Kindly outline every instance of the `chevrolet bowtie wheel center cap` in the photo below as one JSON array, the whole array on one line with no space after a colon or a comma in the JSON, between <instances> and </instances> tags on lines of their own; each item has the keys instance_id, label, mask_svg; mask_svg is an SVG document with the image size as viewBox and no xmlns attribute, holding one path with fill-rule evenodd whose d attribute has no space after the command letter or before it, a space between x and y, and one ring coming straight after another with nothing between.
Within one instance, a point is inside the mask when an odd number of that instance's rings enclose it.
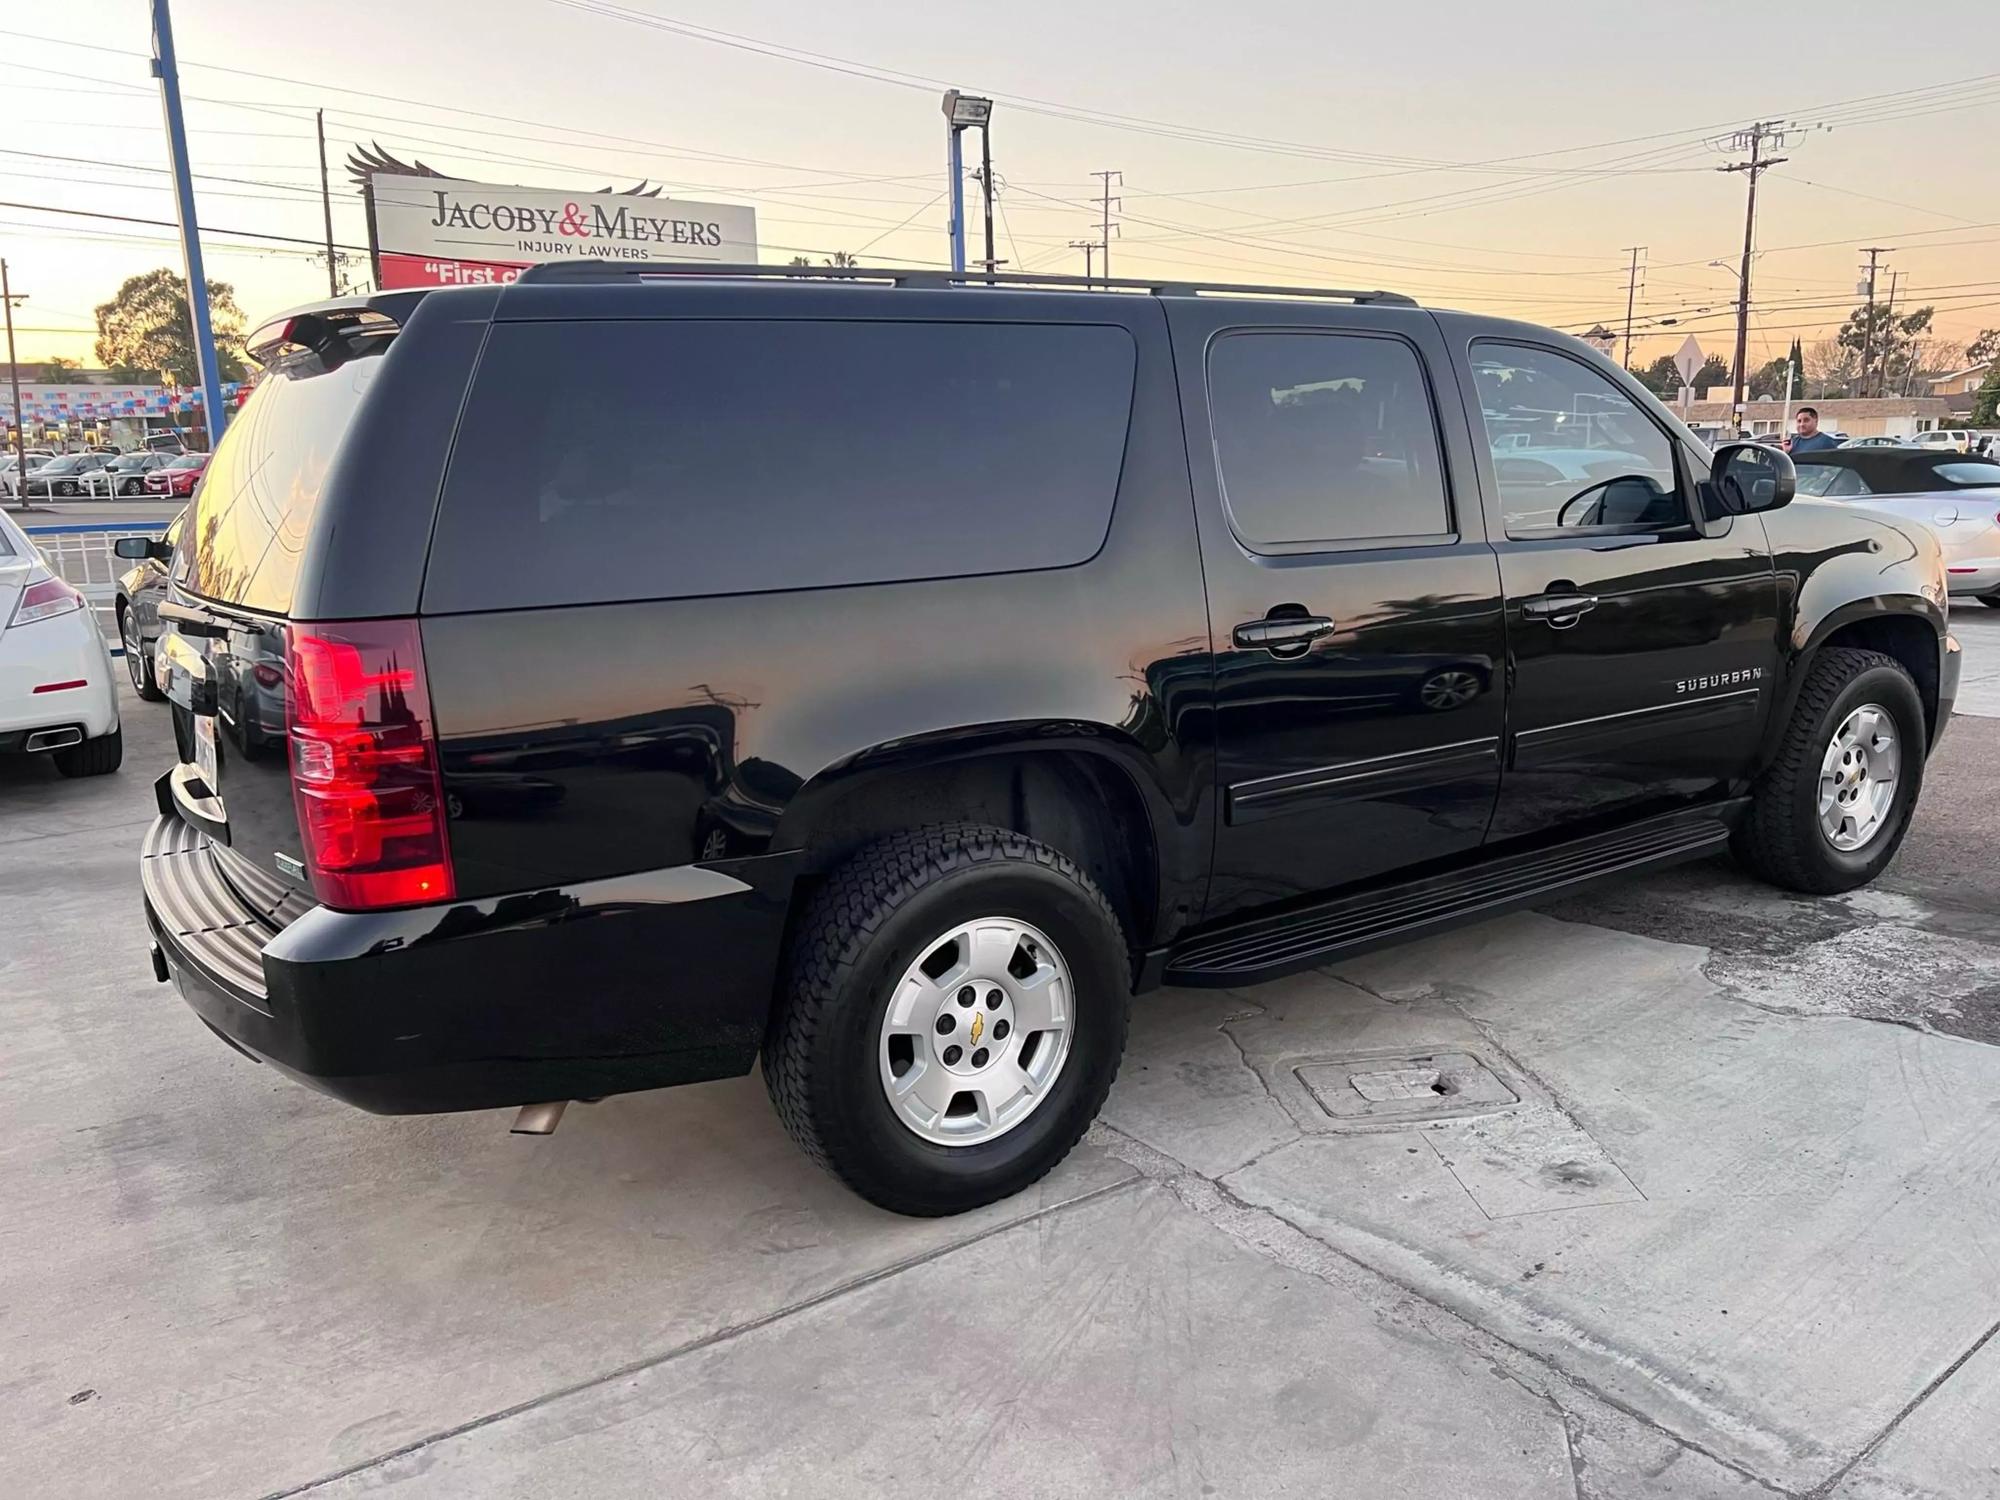
<instances>
[{"instance_id":1,"label":"chevrolet bowtie wheel center cap","mask_svg":"<svg viewBox=\"0 0 2000 1500\"><path fill-rule=\"evenodd\" d=\"M949 929L924 946L889 996L882 1021L879 1060L884 1095L903 1125L930 1142L958 1146L980 1145L1022 1124L1047 1096L1069 1054L1072 1024L1072 975L1054 944L1042 932L1016 918L981 918Z\"/></svg>"}]
</instances>

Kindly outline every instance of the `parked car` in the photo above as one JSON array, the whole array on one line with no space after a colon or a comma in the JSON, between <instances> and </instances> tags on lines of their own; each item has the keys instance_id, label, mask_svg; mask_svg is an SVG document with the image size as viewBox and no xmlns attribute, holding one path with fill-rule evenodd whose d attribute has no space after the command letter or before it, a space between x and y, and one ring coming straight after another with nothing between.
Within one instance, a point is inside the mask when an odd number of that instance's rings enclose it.
<instances>
[{"instance_id":1,"label":"parked car","mask_svg":"<svg viewBox=\"0 0 2000 1500\"><path fill-rule=\"evenodd\" d=\"M1635 379L1573 337L1376 292L1261 297L960 286L932 273L860 283L763 268L533 267L511 286L388 292L301 309L248 340L266 375L223 439L182 534L158 658L178 744L139 863L156 969L230 1043L335 1096L383 1113L525 1105L517 1129L547 1131L567 1101L762 1070L780 1118L803 1149L877 1204L916 1215L967 1210L1035 1182L1077 1142L1117 1073L1130 997L1162 983L1240 987L1626 871L1724 850L1788 890L1842 892L1870 881L1897 852L1960 677L1938 544L1924 527L1852 506L1793 499L1791 460L1757 444L1706 451ZM1495 461L1582 450L1603 456L1552 506L1545 471L1501 481Z\"/></svg>"},{"instance_id":2,"label":"parked car","mask_svg":"<svg viewBox=\"0 0 2000 1500\"><path fill-rule=\"evenodd\" d=\"M1940 429L1917 433L1911 444L1914 448L1930 451L1951 451L1963 454L1969 451L1972 439L1971 431L1963 429Z\"/></svg>"},{"instance_id":3,"label":"parked car","mask_svg":"<svg viewBox=\"0 0 2000 1500\"><path fill-rule=\"evenodd\" d=\"M52 572L20 527L0 513L0 754L48 753L64 776L100 775L117 770L122 757L122 739L112 667L98 628L81 593Z\"/></svg>"},{"instance_id":4,"label":"parked car","mask_svg":"<svg viewBox=\"0 0 2000 1500\"><path fill-rule=\"evenodd\" d=\"M191 496L197 482L209 463L210 455L205 453L183 453L145 475L144 486L146 494L185 498Z\"/></svg>"},{"instance_id":5,"label":"parked car","mask_svg":"<svg viewBox=\"0 0 2000 1500\"><path fill-rule=\"evenodd\" d=\"M144 452L135 452L111 459L106 469L113 491L120 496L132 496L144 493L146 476L171 461L172 455Z\"/></svg>"},{"instance_id":6,"label":"parked car","mask_svg":"<svg viewBox=\"0 0 2000 1500\"><path fill-rule=\"evenodd\" d=\"M1893 448L1906 446L1904 440L1894 437L1880 436L1847 439L1840 445L1842 449Z\"/></svg>"},{"instance_id":7,"label":"parked car","mask_svg":"<svg viewBox=\"0 0 2000 1500\"><path fill-rule=\"evenodd\" d=\"M1868 451L1840 450L1802 455L1797 462L1799 492L1831 500L1856 502L1930 529L1942 547L1950 596L1974 599L2000 609L2000 461L1913 448Z\"/></svg>"},{"instance_id":8,"label":"parked car","mask_svg":"<svg viewBox=\"0 0 2000 1500\"><path fill-rule=\"evenodd\" d=\"M135 564L118 578L114 605L115 618L127 670L138 696L145 701L161 701L165 696L159 687L153 654L162 628L157 606L165 596L169 572L188 515L185 508L175 516L159 539L140 536L118 538L113 547L116 555Z\"/></svg>"},{"instance_id":9,"label":"parked car","mask_svg":"<svg viewBox=\"0 0 2000 1500\"><path fill-rule=\"evenodd\" d=\"M104 455L96 453L73 453L55 457L29 471L26 477L29 498L69 498L106 490L108 483L104 475L108 460Z\"/></svg>"}]
</instances>

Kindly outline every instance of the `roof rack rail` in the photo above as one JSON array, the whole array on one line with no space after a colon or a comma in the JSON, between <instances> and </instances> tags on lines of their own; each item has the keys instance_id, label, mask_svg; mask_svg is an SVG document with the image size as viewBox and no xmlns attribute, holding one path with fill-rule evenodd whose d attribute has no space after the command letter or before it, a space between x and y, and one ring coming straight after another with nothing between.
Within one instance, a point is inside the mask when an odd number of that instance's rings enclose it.
<instances>
[{"instance_id":1,"label":"roof rack rail","mask_svg":"<svg viewBox=\"0 0 2000 1500\"><path fill-rule=\"evenodd\" d=\"M643 280L783 280L844 281L901 287L940 288L972 286L1143 292L1158 296L1232 295L1237 296L1323 298L1366 304L1417 306L1415 298L1382 289L1349 289L1203 282L1179 279L1137 279L1025 273L865 267L821 267L754 264L651 263L569 260L537 264L522 271L517 283L580 283Z\"/></svg>"}]
</instances>

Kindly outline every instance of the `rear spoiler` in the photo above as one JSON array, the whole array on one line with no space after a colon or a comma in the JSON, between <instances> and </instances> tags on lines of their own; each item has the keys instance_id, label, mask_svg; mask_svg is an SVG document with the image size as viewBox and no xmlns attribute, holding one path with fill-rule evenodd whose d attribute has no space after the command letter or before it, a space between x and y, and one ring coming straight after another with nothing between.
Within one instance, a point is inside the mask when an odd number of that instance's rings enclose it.
<instances>
[{"instance_id":1,"label":"rear spoiler","mask_svg":"<svg viewBox=\"0 0 2000 1500\"><path fill-rule=\"evenodd\" d=\"M393 337L429 289L412 289L325 300L287 311L264 322L246 339L245 355L264 368L304 357L315 358L323 370L331 370L366 351L372 342Z\"/></svg>"}]
</instances>

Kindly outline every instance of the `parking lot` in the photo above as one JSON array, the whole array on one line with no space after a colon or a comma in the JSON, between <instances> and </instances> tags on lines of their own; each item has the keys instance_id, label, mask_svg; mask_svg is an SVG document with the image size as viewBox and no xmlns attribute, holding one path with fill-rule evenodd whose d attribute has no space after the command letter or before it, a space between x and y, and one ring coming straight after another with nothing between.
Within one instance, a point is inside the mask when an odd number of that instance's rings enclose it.
<instances>
[{"instance_id":1,"label":"parking lot","mask_svg":"<svg viewBox=\"0 0 2000 1500\"><path fill-rule=\"evenodd\" d=\"M1035 1191L958 1220L899 1220L852 1197L793 1150L754 1077L576 1107L552 1138L510 1138L505 1115L370 1118L277 1077L223 1047L149 971L135 852L172 739L164 711L126 696L126 768L106 780L66 782L39 761L0 765L0 1350L0 1495L38 1496L1240 1495L1648 1497L2000 1495L2000 699L2000 611L1959 609L1966 687L1904 853L1876 887L1825 902L1780 895L1716 861L1683 867L1250 991L1161 991L1137 1002L1122 1078L1088 1140Z\"/></svg>"}]
</instances>

